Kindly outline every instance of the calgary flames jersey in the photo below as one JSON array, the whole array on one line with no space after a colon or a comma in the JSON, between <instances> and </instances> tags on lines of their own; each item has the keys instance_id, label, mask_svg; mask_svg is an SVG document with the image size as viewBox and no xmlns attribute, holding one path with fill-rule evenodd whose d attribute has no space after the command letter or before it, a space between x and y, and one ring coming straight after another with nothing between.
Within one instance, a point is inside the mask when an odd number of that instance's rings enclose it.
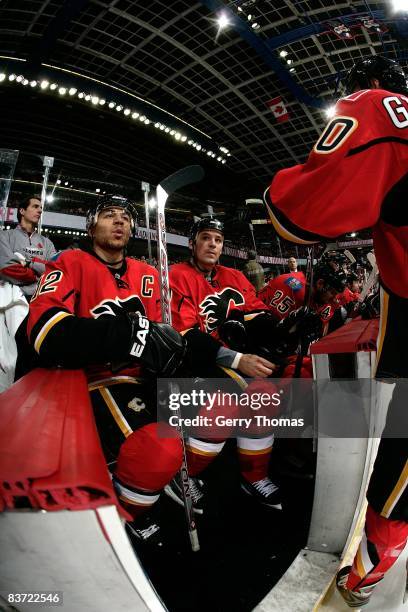
<instances>
[{"instance_id":1,"label":"calgary flames jersey","mask_svg":"<svg viewBox=\"0 0 408 612\"><path fill-rule=\"evenodd\" d=\"M78 363L76 367L80 367L82 353L87 351L86 340L90 338L96 348L102 340L98 335L96 328L90 337L80 335L81 323L84 319L109 320L125 312L139 312L154 321L160 321L160 300L157 271L149 265L126 257L121 270L110 269L94 255L80 250L65 251L56 261L47 263L46 270L40 280L30 305L30 311L27 331L32 344L40 356L52 345L52 354L58 364L58 346L63 351L66 345L75 343L77 347ZM103 364L96 361L94 368L92 364L87 372L100 371ZM71 325L73 316L79 324L73 327L64 325L68 319ZM138 366L132 369L132 374L138 373ZM77 338L71 338L72 334L78 334ZM104 352L101 348L101 360ZM116 341L112 336L111 343Z\"/></svg>"},{"instance_id":2,"label":"calgary flames jersey","mask_svg":"<svg viewBox=\"0 0 408 612\"><path fill-rule=\"evenodd\" d=\"M408 173L408 97L383 90L375 89L358 91L338 101L335 108L335 113L312 150L306 163L282 170L276 174L266 195L266 200L272 224L283 238L302 244L309 244L334 238L347 232L373 227L374 247L382 281L386 288L400 297L408 298L408 277L406 270L408 235L408 220L406 210L406 200Z\"/></svg>"},{"instance_id":3,"label":"calgary flames jersey","mask_svg":"<svg viewBox=\"0 0 408 612\"><path fill-rule=\"evenodd\" d=\"M359 301L359 293L353 292L347 287L346 287L342 293L337 295L337 300L340 306L344 306L350 303L351 302L355 302Z\"/></svg>"},{"instance_id":4,"label":"calgary flames jersey","mask_svg":"<svg viewBox=\"0 0 408 612\"><path fill-rule=\"evenodd\" d=\"M231 311L236 309L246 312L266 311L265 304L257 297L253 286L240 271L219 265L216 266L209 281L202 274L194 268L192 264L187 262L173 265L170 270L170 283L172 294L172 323L176 330L181 332L198 326L201 331L211 334L216 338L219 325L225 321Z\"/></svg>"},{"instance_id":5,"label":"calgary flames jersey","mask_svg":"<svg viewBox=\"0 0 408 612\"><path fill-rule=\"evenodd\" d=\"M274 315L281 319L285 318L289 313L304 305L305 293L305 277L303 272L291 272L286 274L280 275L275 278L270 280L266 286L258 293L258 297L270 308Z\"/></svg>"}]
</instances>

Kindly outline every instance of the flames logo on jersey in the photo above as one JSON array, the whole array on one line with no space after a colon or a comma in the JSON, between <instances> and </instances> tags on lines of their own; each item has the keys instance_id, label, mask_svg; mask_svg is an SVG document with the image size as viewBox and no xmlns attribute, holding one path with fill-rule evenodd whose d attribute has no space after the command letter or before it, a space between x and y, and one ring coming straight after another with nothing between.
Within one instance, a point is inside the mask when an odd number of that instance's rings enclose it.
<instances>
[{"instance_id":1,"label":"flames logo on jersey","mask_svg":"<svg viewBox=\"0 0 408 612\"><path fill-rule=\"evenodd\" d=\"M221 291L207 296L199 305L201 316L205 317L205 322L204 324L207 332L210 333L216 329L220 324L224 322L228 315L231 305L236 307L244 305L245 301L241 293L231 287L227 287Z\"/></svg>"},{"instance_id":2,"label":"flames logo on jersey","mask_svg":"<svg viewBox=\"0 0 408 612\"><path fill-rule=\"evenodd\" d=\"M90 311L94 318L98 318L105 315L116 316L121 315L124 311L128 313L132 312L137 313L137 312L146 317L146 312L143 304L139 296L133 295L121 300L117 297L113 299L106 299L101 302Z\"/></svg>"}]
</instances>

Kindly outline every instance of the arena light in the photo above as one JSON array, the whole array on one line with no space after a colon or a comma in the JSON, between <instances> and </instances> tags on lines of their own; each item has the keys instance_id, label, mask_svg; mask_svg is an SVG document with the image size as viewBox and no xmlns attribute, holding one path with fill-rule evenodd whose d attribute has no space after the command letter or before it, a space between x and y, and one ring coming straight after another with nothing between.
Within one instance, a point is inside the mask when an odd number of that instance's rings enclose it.
<instances>
[{"instance_id":1,"label":"arena light","mask_svg":"<svg viewBox=\"0 0 408 612\"><path fill-rule=\"evenodd\" d=\"M0 73L0 82L3 82L6 78L6 74L4 73Z\"/></svg>"},{"instance_id":2,"label":"arena light","mask_svg":"<svg viewBox=\"0 0 408 612\"><path fill-rule=\"evenodd\" d=\"M58 91L59 95L63 96L65 95L67 91L65 87L59 87Z\"/></svg>"},{"instance_id":3,"label":"arena light","mask_svg":"<svg viewBox=\"0 0 408 612\"><path fill-rule=\"evenodd\" d=\"M52 194L48 194L50 195L47 195L45 199L47 203L52 203L54 200L54 196Z\"/></svg>"},{"instance_id":4,"label":"arena light","mask_svg":"<svg viewBox=\"0 0 408 612\"><path fill-rule=\"evenodd\" d=\"M68 92L70 96L72 96L76 94L77 93L77 89L73 87L71 87Z\"/></svg>"},{"instance_id":5,"label":"arena light","mask_svg":"<svg viewBox=\"0 0 408 612\"><path fill-rule=\"evenodd\" d=\"M133 112L131 116L133 120L134 119L138 119L139 117L139 113L135 112Z\"/></svg>"},{"instance_id":6,"label":"arena light","mask_svg":"<svg viewBox=\"0 0 408 612\"><path fill-rule=\"evenodd\" d=\"M157 202L155 198L154 197L150 199L148 203L150 211L156 208L157 204Z\"/></svg>"},{"instance_id":7,"label":"arena light","mask_svg":"<svg viewBox=\"0 0 408 612\"><path fill-rule=\"evenodd\" d=\"M14 74L10 74L8 78L9 78L9 81L14 81L16 79L16 75Z\"/></svg>"},{"instance_id":8,"label":"arena light","mask_svg":"<svg viewBox=\"0 0 408 612\"><path fill-rule=\"evenodd\" d=\"M30 83L30 86L34 88L35 86L36 88L37 82L36 80L32 80Z\"/></svg>"},{"instance_id":9,"label":"arena light","mask_svg":"<svg viewBox=\"0 0 408 612\"><path fill-rule=\"evenodd\" d=\"M284 50L281 50L279 54L280 56L280 57L284 58L288 55L288 51Z\"/></svg>"},{"instance_id":10,"label":"arena light","mask_svg":"<svg viewBox=\"0 0 408 612\"><path fill-rule=\"evenodd\" d=\"M42 80L40 83L40 89L45 90L49 87L49 81L45 80Z\"/></svg>"},{"instance_id":11,"label":"arena light","mask_svg":"<svg viewBox=\"0 0 408 612\"><path fill-rule=\"evenodd\" d=\"M230 21L228 17L225 13L220 13L220 14L217 19L217 22L220 30L226 28L230 23Z\"/></svg>"},{"instance_id":12,"label":"arena light","mask_svg":"<svg viewBox=\"0 0 408 612\"><path fill-rule=\"evenodd\" d=\"M21 82L23 81L24 77L22 75L18 75L16 78L16 82L20 83Z\"/></svg>"},{"instance_id":13,"label":"arena light","mask_svg":"<svg viewBox=\"0 0 408 612\"><path fill-rule=\"evenodd\" d=\"M103 106L104 104L105 106L106 100L104 99L100 99L99 101L99 105Z\"/></svg>"},{"instance_id":14,"label":"arena light","mask_svg":"<svg viewBox=\"0 0 408 612\"><path fill-rule=\"evenodd\" d=\"M123 110L124 114L125 115L127 116L131 114L131 110L128 108L127 108Z\"/></svg>"},{"instance_id":15,"label":"arena light","mask_svg":"<svg viewBox=\"0 0 408 612\"><path fill-rule=\"evenodd\" d=\"M392 8L394 12L408 12L408 0L392 0Z\"/></svg>"},{"instance_id":16,"label":"arena light","mask_svg":"<svg viewBox=\"0 0 408 612\"><path fill-rule=\"evenodd\" d=\"M53 91L57 89L58 85L56 83L52 83L50 86L50 89Z\"/></svg>"},{"instance_id":17,"label":"arena light","mask_svg":"<svg viewBox=\"0 0 408 612\"><path fill-rule=\"evenodd\" d=\"M97 96L92 96L91 99L92 104L97 105L99 104L99 97Z\"/></svg>"},{"instance_id":18,"label":"arena light","mask_svg":"<svg viewBox=\"0 0 408 612\"><path fill-rule=\"evenodd\" d=\"M327 107L324 111L327 118L330 118L334 116L335 112L335 105L330 105L332 106Z\"/></svg>"}]
</instances>

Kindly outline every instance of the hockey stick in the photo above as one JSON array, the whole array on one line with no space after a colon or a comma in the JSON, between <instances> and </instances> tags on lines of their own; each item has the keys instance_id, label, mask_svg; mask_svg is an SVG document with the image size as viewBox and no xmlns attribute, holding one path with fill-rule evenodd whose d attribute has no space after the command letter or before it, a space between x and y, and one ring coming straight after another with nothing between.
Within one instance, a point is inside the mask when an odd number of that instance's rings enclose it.
<instances>
[{"instance_id":1,"label":"hockey stick","mask_svg":"<svg viewBox=\"0 0 408 612\"><path fill-rule=\"evenodd\" d=\"M167 200L172 194L183 187L201 180L204 176L204 171L202 167L197 165L192 165L179 170L162 181L157 187L156 193L157 207L157 229L158 251L161 309L163 322L171 325L171 300L169 284L165 216L165 208ZM191 494L186 452L180 412L179 408L176 412L182 447L182 464L180 472L184 505L188 529L192 550L197 552L200 548L195 522L193 516L193 502ZM174 383L170 383L170 393L177 393L178 389Z\"/></svg>"}]
</instances>

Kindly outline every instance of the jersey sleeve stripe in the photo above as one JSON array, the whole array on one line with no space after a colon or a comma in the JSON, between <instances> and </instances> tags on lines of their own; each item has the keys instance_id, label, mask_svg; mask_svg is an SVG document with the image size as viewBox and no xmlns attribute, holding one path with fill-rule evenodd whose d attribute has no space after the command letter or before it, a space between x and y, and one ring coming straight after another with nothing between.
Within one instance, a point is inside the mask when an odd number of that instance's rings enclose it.
<instances>
[{"instance_id":1,"label":"jersey sleeve stripe","mask_svg":"<svg viewBox=\"0 0 408 612\"><path fill-rule=\"evenodd\" d=\"M292 223L281 213L273 206L269 196L269 189L267 189L264 196L265 204L272 224L277 233L284 239L298 244L311 245L326 239L326 237L320 236L299 228ZM286 227L281 223L284 217ZM292 231L286 229L290 227ZM278 214L280 218L278 220Z\"/></svg>"},{"instance_id":2,"label":"jersey sleeve stripe","mask_svg":"<svg viewBox=\"0 0 408 612\"><path fill-rule=\"evenodd\" d=\"M59 311L49 319L43 326L38 333L34 342L34 347L35 351L39 354L41 346L46 337L49 332L54 326L56 324L64 318L68 316L73 316L73 315L64 311Z\"/></svg>"}]
</instances>

